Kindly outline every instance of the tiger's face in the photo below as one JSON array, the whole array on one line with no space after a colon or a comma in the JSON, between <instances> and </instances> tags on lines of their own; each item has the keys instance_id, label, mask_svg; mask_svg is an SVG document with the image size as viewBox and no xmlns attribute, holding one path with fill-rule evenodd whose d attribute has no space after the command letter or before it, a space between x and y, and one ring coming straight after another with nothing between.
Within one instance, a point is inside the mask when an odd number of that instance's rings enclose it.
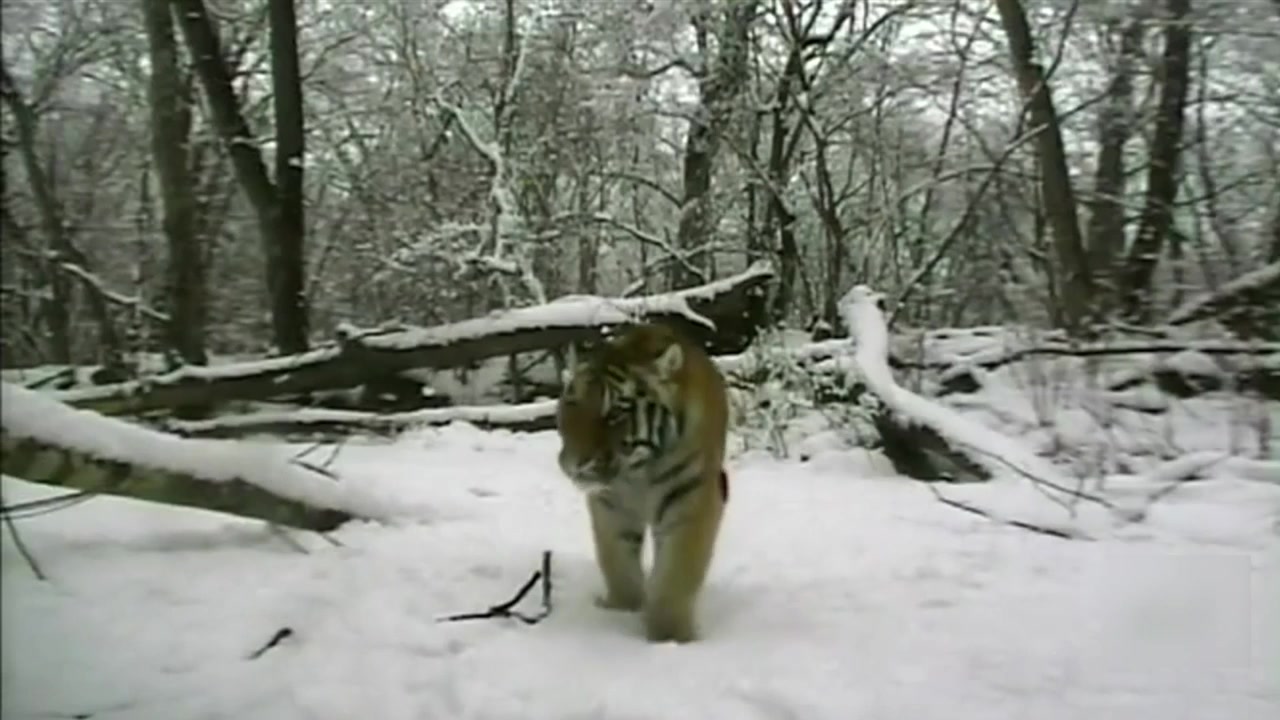
<instances>
[{"instance_id":1,"label":"tiger's face","mask_svg":"<svg viewBox=\"0 0 1280 720\"><path fill-rule=\"evenodd\" d=\"M669 381L670 352L643 362L631 362L629 358L610 357L611 353L606 352L577 366L559 402L558 422L563 443L559 458L561 468L580 488L589 493L603 490L621 476L644 467L658 450L654 441L662 429L657 425L665 420L666 414L655 409L670 406L674 392Z\"/></svg>"}]
</instances>

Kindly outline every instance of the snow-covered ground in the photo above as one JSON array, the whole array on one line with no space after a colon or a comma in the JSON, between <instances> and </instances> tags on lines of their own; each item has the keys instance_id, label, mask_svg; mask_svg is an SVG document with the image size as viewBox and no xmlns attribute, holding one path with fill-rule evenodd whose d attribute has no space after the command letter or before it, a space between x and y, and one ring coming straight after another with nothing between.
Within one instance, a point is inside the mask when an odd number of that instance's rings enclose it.
<instances>
[{"instance_id":1,"label":"snow-covered ground","mask_svg":"<svg viewBox=\"0 0 1280 720\"><path fill-rule=\"evenodd\" d=\"M860 449L817 448L804 463L752 451L731 460L732 493L718 554L702 606L705 640L688 646L646 644L636 617L599 610L590 601L599 588L581 499L554 466L555 434L486 433L460 424L404 435L391 444L345 444L334 463L342 482L362 483L378 495L398 497L411 522L348 524L334 534L338 547L314 535L291 533L305 554L252 521L104 497L16 523L49 581L36 581L6 531L3 544L3 717L7 720L85 717L93 720L363 718L383 720L723 718L941 720L1274 720L1280 712L1280 486L1229 463L1159 499L1143 521L1091 525L1090 540L1063 540L1001 525L939 503L927 486L892 475ZM483 609L508 599L538 566L542 550L553 551L553 613L537 626L502 619L440 624L439 616ZM1010 515L1044 515L1043 496L1013 481L941 490ZM3 495L9 504L60 492L5 477ZM286 626L293 634L254 660L248 657Z\"/></svg>"}]
</instances>

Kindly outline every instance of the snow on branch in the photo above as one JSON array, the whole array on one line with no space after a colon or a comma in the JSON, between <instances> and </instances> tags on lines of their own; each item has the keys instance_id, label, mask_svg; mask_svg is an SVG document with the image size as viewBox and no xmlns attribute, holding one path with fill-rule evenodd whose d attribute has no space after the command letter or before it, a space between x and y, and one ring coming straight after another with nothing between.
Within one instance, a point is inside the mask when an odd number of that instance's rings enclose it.
<instances>
[{"instance_id":1,"label":"snow on branch","mask_svg":"<svg viewBox=\"0 0 1280 720\"><path fill-rule=\"evenodd\" d=\"M137 310L140 314L158 323L165 323L169 322L169 316L146 305L140 297L134 296L127 296L109 289L105 282L95 274L75 263L64 261L58 264L61 269L77 278L83 285L99 295L105 300L119 306Z\"/></svg>"},{"instance_id":2,"label":"snow on branch","mask_svg":"<svg viewBox=\"0 0 1280 720\"><path fill-rule=\"evenodd\" d=\"M1085 499L1111 509L1109 501L1074 488L1075 482L1059 473L1057 469L1022 445L1017 439L1008 437L965 418L953 409L931 401L898 385L894 379L887 361L890 340L886 322L880 304L882 296L864 285L857 285L841 299L840 312L855 341L854 364L866 386L887 408L895 424L924 426L941 438L954 449L963 452L970 461L987 469L993 477L1007 475L1009 470L1033 482L1041 492L1064 507L1071 508L1076 500Z\"/></svg>"},{"instance_id":3,"label":"snow on branch","mask_svg":"<svg viewBox=\"0 0 1280 720\"><path fill-rule=\"evenodd\" d=\"M533 300L539 304L547 301L545 288L534 272L522 245L527 233L526 223L511 185L512 174L497 138L499 129L495 126L492 140L484 140L460 108L438 97L434 102L452 117L472 148L486 160L490 167L490 185L489 196L493 209L493 234L491 250L487 256L477 251L467 256L467 261L477 267L502 274L517 276ZM505 91L514 93L519 77L519 71L523 64L523 51L518 51L516 68Z\"/></svg>"},{"instance_id":4,"label":"snow on branch","mask_svg":"<svg viewBox=\"0 0 1280 720\"><path fill-rule=\"evenodd\" d=\"M1275 307L1280 301L1280 261L1276 261L1235 278L1217 290L1194 298L1180 306L1169 315L1167 322L1172 325L1182 325L1206 318L1245 304L1263 307Z\"/></svg>"},{"instance_id":5,"label":"snow on branch","mask_svg":"<svg viewBox=\"0 0 1280 720\"><path fill-rule=\"evenodd\" d=\"M261 399L357 386L411 369L454 367L494 357L547 349L597 339L605 328L648 320L664 320L684 325L714 352L739 351L754 337L754 328L743 327L746 294L761 289L774 275L768 263L760 263L737 275L704 285L676 292L633 298L616 298L580 295L564 297L543 305L493 313L487 316L428 328L374 329L340 328L337 343L297 355L209 367L189 366L161 375L123 383L65 391L56 397L72 405L109 414L152 412L185 405L206 405L238 399Z\"/></svg>"},{"instance_id":6,"label":"snow on branch","mask_svg":"<svg viewBox=\"0 0 1280 720\"><path fill-rule=\"evenodd\" d=\"M755 286L773 277L773 272L768 263L761 262L734 276L703 285L678 291L635 298L615 298L587 295L567 295L542 305L492 313L488 316L442 326L366 336L361 342L367 348L391 350L442 344L531 329L548 330L558 328L600 327L635 322L651 316L679 317L713 331L717 323L695 310L695 305L709 303L745 285Z\"/></svg>"},{"instance_id":7,"label":"snow on branch","mask_svg":"<svg viewBox=\"0 0 1280 720\"><path fill-rule=\"evenodd\" d=\"M882 296L863 284L851 289L841 300L840 313L855 340L854 363L868 389L878 397L901 422L926 426L948 440L977 450L979 463L987 466L994 474L1012 468L1022 475L1044 479L1065 488L1070 484L1045 462L1015 441L966 419L950 408L933 402L897 384L888 365L889 334L880 303Z\"/></svg>"},{"instance_id":8,"label":"snow on branch","mask_svg":"<svg viewBox=\"0 0 1280 720\"><path fill-rule=\"evenodd\" d=\"M596 213L590 216L590 220L610 226L623 232L640 242L660 250L664 255L655 262L674 262L697 278L705 278L705 272L690 261L689 257L699 252L703 252L706 248L681 249L676 247L666 239L645 231L632 224L619 220L607 213ZM641 285L645 275L641 274Z\"/></svg>"},{"instance_id":9,"label":"snow on branch","mask_svg":"<svg viewBox=\"0 0 1280 720\"><path fill-rule=\"evenodd\" d=\"M329 529L352 517L390 519L393 505L361 491L361 484L342 480L327 470L293 458L279 445L185 439L68 406L46 395L6 382L0 384L0 428L3 432L3 473L31 481L237 514L280 524L319 530Z\"/></svg>"},{"instance_id":10,"label":"snow on branch","mask_svg":"<svg viewBox=\"0 0 1280 720\"><path fill-rule=\"evenodd\" d=\"M466 422L482 429L502 429L521 432L554 429L557 402L553 399L512 405L459 406L390 413L308 408L289 411L265 411L198 421L168 420L163 427L180 435L191 437L234 437L262 433L274 435L344 435L359 432L390 436L421 427L447 425L454 422Z\"/></svg>"}]
</instances>

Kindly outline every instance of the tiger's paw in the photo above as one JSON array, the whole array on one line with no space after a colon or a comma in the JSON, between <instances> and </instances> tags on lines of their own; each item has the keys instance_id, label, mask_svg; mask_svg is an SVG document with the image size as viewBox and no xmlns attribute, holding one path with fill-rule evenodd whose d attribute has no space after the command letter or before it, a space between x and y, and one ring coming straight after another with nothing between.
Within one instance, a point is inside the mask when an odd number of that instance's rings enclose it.
<instances>
[{"instance_id":1,"label":"tiger's paw","mask_svg":"<svg viewBox=\"0 0 1280 720\"><path fill-rule=\"evenodd\" d=\"M687 643L696 641L698 637L691 613L685 612L673 612L647 607L644 618L646 635L647 640L655 643L666 642Z\"/></svg>"}]
</instances>

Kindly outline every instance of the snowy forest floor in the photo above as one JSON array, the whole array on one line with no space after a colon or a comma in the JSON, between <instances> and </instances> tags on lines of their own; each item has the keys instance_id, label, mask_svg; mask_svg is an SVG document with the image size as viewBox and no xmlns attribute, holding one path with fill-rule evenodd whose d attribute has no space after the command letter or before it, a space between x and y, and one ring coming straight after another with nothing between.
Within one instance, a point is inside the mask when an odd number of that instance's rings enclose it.
<instances>
[{"instance_id":1,"label":"snowy forest floor","mask_svg":"<svg viewBox=\"0 0 1280 720\"><path fill-rule=\"evenodd\" d=\"M582 500L554 466L555 434L488 433L462 424L404 435L392 443L346 444L333 464L344 479L396 499L418 522L348 524L334 534L338 547L314 535L291 533L305 554L252 521L107 497L16 523L49 580L37 581L6 532L3 547L3 717L9 720L82 717L94 720L362 718L385 720L726 718L791 719L1261 720L1280 717L1280 485L1218 473L1162 497L1142 521L1091 529L1092 540L1063 540L992 522L940 503L927 486L892 474L861 450L827 450L802 463L754 451L737 455L730 464L732 492L718 553L701 607L705 640L686 646L646 644L636 617L596 609L590 599L599 588ZM553 613L539 625L503 620L437 623L444 614L483 610L510 597L538 566L543 550L553 551ZM1012 512L1037 497L1011 481L941 489ZM4 498L12 503L61 492L5 477ZM248 658L284 626L294 634L255 659ZM537 610L536 591L524 603Z\"/></svg>"}]
</instances>

